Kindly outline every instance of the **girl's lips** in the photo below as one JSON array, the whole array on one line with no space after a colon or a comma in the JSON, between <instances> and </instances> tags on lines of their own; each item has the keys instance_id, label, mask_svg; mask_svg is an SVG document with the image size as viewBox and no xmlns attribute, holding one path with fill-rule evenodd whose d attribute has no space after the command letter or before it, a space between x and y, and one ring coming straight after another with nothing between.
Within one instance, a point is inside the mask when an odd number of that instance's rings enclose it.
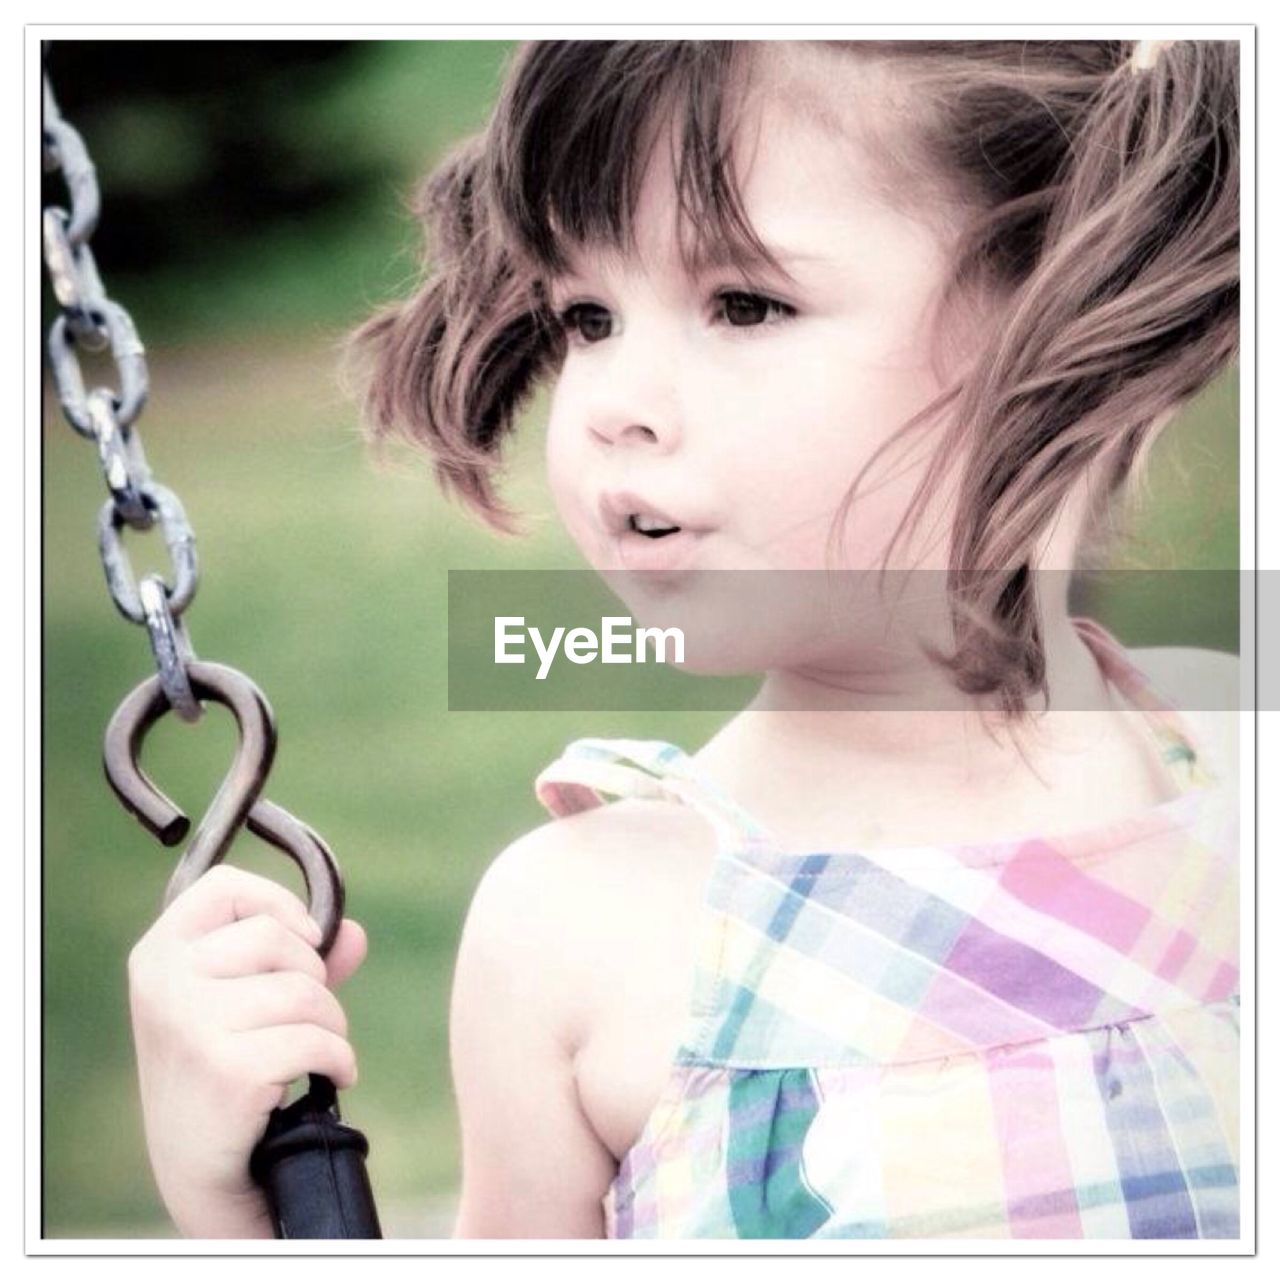
<instances>
[{"instance_id":1,"label":"girl's lips","mask_svg":"<svg viewBox=\"0 0 1280 1280\"><path fill-rule=\"evenodd\" d=\"M648 499L630 491L615 491L602 494L599 504L599 517L604 528L614 536L630 531L630 522L633 516L642 515L657 519L666 525L684 528L687 522L671 515Z\"/></svg>"},{"instance_id":2,"label":"girl's lips","mask_svg":"<svg viewBox=\"0 0 1280 1280\"><path fill-rule=\"evenodd\" d=\"M704 535L701 531L682 528L677 532L654 538L628 528L615 535L622 567L627 570L652 571L670 571L687 568Z\"/></svg>"}]
</instances>

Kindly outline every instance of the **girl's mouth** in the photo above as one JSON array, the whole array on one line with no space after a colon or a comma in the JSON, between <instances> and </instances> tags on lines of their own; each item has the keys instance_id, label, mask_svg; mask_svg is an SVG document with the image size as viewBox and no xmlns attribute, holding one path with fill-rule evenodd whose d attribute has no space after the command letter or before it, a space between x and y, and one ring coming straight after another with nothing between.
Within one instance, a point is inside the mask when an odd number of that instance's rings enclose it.
<instances>
[{"instance_id":1,"label":"girl's mouth","mask_svg":"<svg viewBox=\"0 0 1280 1280\"><path fill-rule=\"evenodd\" d=\"M668 524L660 518L644 515L633 514L629 518L628 529L653 539L658 539L682 532L678 525Z\"/></svg>"},{"instance_id":2,"label":"girl's mouth","mask_svg":"<svg viewBox=\"0 0 1280 1280\"><path fill-rule=\"evenodd\" d=\"M651 499L625 490L603 494L600 503L600 518L606 532L616 544L618 561L624 570L671 570L687 567L707 530L697 521L690 522L687 513L680 519L662 509Z\"/></svg>"}]
</instances>

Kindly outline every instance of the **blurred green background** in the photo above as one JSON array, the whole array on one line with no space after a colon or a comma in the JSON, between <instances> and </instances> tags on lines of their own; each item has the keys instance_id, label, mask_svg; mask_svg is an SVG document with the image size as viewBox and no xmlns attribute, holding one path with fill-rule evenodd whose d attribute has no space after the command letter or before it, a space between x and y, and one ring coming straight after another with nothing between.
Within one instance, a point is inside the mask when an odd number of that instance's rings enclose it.
<instances>
[{"instance_id":1,"label":"blurred green background","mask_svg":"<svg viewBox=\"0 0 1280 1280\"><path fill-rule=\"evenodd\" d=\"M471 892L488 862L508 841L546 818L530 792L533 775L574 736L662 736L695 751L726 717L721 713L449 713L446 708L446 585L448 568L578 568L583 564L555 522L541 472L541 406L512 451L507 495L536 528L521 542L494 536L440 497L423 462L394 451L375 465L336 377L338 341L378 302L403 291L413 279L419 239L404 205L415 181L452 142L483 124L511 46L501 42L257 43L55 43L49 65L64 115L84 132L103 187L103 215L93 245L110 293L133 311L149 353L154 388L140 428L155 475L182 497L199 541L203 579L187 621L198 654L242 669L266 690L281 724L281 745L267 793L325 834L346 871L349 913L370 931L370 957L342 994L362 1068L344 1111L372 1140L371 1171L388 1235L448 1235L458 1180L458 1139L447 1061L446 1015L454 952ZM172 1236L149 1174L136 1092L125 987L126 953L152 920L173 860L116 805L100 776L101 731L119 699L151 670L145 635L115 614L102 579L93 532L103 490L92 448L68 428L46 387L43 441L43 1233L51 1237ZM1149 494L1113 564L1234 570L1237 548L1238 394L1234 376L1207 390L1157 445ZM230 719L214 709L196 729L169 718L149 738L146 762L160 784L191 811L201 813L233 750ZM1131 643L1194 643L1234 651L1237 636L1220 606L1101 595L1082 603ZM293 884L280 858L243 839L233 855L240 864ZM138 573L165 566L146 537L127 543Z\"/></svg>"}]
</instances>

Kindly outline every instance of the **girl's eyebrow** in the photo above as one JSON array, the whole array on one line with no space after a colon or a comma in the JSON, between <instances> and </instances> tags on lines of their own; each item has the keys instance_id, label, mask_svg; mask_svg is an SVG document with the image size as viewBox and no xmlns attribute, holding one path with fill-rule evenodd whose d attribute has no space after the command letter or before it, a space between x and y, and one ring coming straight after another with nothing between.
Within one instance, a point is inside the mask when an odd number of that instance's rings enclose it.
<instances>
[{"instance_id":1,"label":"girl's eyebrow","mask_svg":"<svg viewBox=\"0 0 1280 1280\"><path fill-rule=\"evenodd\" d=\"M791 285L799 287L799 283L788 268L797 265L831 265L832 259L825 255L783 245L774 245L762 240L759 249L749 247L735 251L723 242L713 242L699 253L693 264L694 274L701 274L728 268L762 272L780 277Z\"/></svg>"},{"instance_id":2,"label":"girl's eyebrow","mask_svg":"<svg viewBox=\"0 0 1280 1280\"><path fill-rule=\"evenodd\" d=\"M757 251L740 251L736 253L724 243L714 242L704 247L690 264L691 273L696 276L727 268L757 269L779 273L792 284L798 283L786 268L791 265L830 264L832 260L826 255L760 242L768 257ZM563 270L548 276L551 280L575 281L583 278L582 263L570 261Z\"/></svg>"},{"instance_id":3,"label":"girl's eyebrow","mask_svg":"<svg viewBox=\"0 0 1280 1280\"><path fill-rule=\"evenodd\" d=\"M698 255L694 265L699 269L710 270L739 265L770 267L773 263L780 267L784 264L807 263L822 263L830 261L823 255L761 243L764 252L740 252L736 254L726 245L719 243L711 245Z\"/></svg>"}]
</instances>

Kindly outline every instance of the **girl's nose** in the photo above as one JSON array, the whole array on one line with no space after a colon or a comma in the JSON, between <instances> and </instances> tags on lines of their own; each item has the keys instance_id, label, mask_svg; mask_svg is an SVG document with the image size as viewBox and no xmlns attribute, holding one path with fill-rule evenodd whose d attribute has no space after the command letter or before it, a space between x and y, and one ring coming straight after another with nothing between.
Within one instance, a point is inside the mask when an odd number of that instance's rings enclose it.
<instances>
[{"instance_id":1,"label":"girl's nose","mask_svg":"<svg viewBox=\"0 0 1280 1280\"><path fill-rule=\"evenodd\" d=\"M615 416L599 415L589 425L589 430L594 439L605 445L616 446L655 447L661 450L669 442L670 432L644 422L624 420Z\"/></svg>"},{"instance_id":2,"label":"girl's nose","mask_svg":"<svg viewBox=\"0 0 1280 1280\"><path fill-rule=\"evenodd\" d=\"M682 436L681 413L675 382L674 360L659 350L656 344L641 344L632 337L629 350L622 350L622 339L615 358L599 371L600 381L588 407L586 420L589 433L594 441L615 448L645 449L668 452L677 446Z\"/></svg>"}]
</instances>

